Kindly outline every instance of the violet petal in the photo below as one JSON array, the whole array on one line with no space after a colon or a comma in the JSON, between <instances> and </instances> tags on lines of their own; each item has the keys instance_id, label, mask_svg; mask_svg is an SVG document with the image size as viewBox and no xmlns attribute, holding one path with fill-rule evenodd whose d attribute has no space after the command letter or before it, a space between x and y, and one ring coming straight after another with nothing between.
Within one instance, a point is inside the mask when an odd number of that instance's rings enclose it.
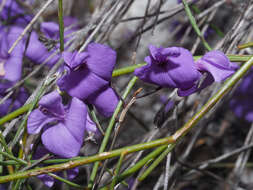
<instances>
[{"instance_id":1,"label":"violet petal","mask_svg":"<svg viewBox=\"0 0 253 190\"><path fill-rule=\"evenodd\" d=\"M108 46L102 44L94 43L90 43L87 48L87 51L89 55L86 63L88 67L92 72L106 80L110 80L111 78L113 69L116 62L116 52L113 50Z\"/></svg>"},{"instance_id":2,"label":"violet petal","mask_svg":"<svg viewBox=\"0 0 253 190\"><path fill-rule=\"evenodd\" d=\"M118 97L112 88L108 86L106 89L102 90L95 96L96 95L88 97L88 102L94 105L99 113L107 117L110 117L113 113L118 103L119 99Z\"/></svg>"}]
</instances>

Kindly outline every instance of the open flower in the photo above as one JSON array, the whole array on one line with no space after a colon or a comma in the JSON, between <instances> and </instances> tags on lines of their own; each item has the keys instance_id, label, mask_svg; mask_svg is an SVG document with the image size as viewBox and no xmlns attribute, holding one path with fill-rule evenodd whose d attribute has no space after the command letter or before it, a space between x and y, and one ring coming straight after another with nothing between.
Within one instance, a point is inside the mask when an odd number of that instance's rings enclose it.
<instances>
[{"instance_id":1,"label":"open flower","mask_svg":"<svg viewBox=\"0 0 253 190\"><path fill-rule=\"evenodd\" d=\"M146 82L151 83L158 85L162 87L174 88L178 88L178 94L181 96L185 96L191 94L191 89L195 89L196 83L199 80L200 74L194 62L193 57L189 51L181 47L157 48L151 45L149 47L150 55L145 58L147 65L144 66L135 70L135 75L139 77L142 80Z\"/></svg>"},{"instance_id":2,"label":"open flower","mask_svg":"<svg viewBox=\"0 0 253 190\"><path fill-rule=\"evenodd\" d=\"M33 111L30 115L28 119L27 128L29 134L37 134L43 129L41 140L44 145L49 151L61 157L68 158L72 157L77 156L79 152L83 142L84 134L86 126L87 111L86 106L82 101L76 98L72 98L71 103L67 106L63 106L61 96L55 91L48 94L41 98L39 102L39 108Z\"/></svg>"},{"instance_id":3,"label":"open flower","mask_svg":"<svg viewBox=\"0 0 253 190\"><path fill-rule=\"evenodd\" d=\"M100 44L96 43L92 43L88 45L86 52L79 53L75 51L72 53L68 52L64 52L63 56L65 63L65 68L67 72L63 77L58 80L58 84L61 90L66 91L70 96L79 98L89 103L94 105L99 112L105 116L111 116L117 104L119 99L115 92L110 86L110 82L112 74L113 69L116 61L116 53L112 49L107 46Z\"/></svg>"}]
</instances>

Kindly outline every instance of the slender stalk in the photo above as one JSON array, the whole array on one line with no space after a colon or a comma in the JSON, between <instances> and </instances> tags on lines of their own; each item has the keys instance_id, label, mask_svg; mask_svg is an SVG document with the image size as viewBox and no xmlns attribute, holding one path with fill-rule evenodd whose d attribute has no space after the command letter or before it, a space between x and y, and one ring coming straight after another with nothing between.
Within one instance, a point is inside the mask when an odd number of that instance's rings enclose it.
<instances>
[{"instance_id":1,"label":"slender stalk","mask_svg":"<svg viewBox=\"0 0 253 190\"><path fill-rule=\"evenodd\" d=\"M102 143L100 147L99 152L100 153L104 152L105 149L109 140L112 130L116 120L116 118L123 104L122 100L120 100L115 110L107 128ZM99 165L99 162L96 162L93 167L92 174L91 172L90 180L88 185L88 189L91 189L93 186L94 180L95 180ZM130 92L132 88L136 82L138 78L134 76L130 81L127 86L125 91L122 97L123 101L125 99Z\"/></svg>"},{"instance_id":2,"label":"slender stalk","mask_svg":"<svg viewBox=\"0 0 253 190\"><path fill-rule=\"evenodd\" d=\"M130 146L118 149L108 152L99 153L99 154L87 157L81 158L77 160L70 161L66 163L65 163L38 168L33 169L22 172L18 172L10 175L0 177L0 183L4 183L15 180L20 179L27 178L29 177L47 173L60 171L73 168L79 166L87 164L98 161L102 161L103 160L108 159L119 156L124 152L128 154L135 152L160 146L170 144L176 142L171 138L173 137L168 137L160 139L144 143Z\"/></svg>"},{"instance_id":3,"label":"slender stalk","mask_svg":"<svg viewBox=\"0 0 253 190\"><path fill-rule=\"evenodd\" d=\"M84 187L72 182L61 177L52 173L49 173L48 175L60 181L69 185L70 186L81 189L84 189Z\"/></svg>"},{"instance_id":4,"label":"slender stalk","mask_svg":"<svg viewBox=\"0 0 253 190\"><path fill-rule=\"evenodd\" d=\"M198 27L198 26L194 17L192 14L188 4L186 1L187 0L182 0L182 2L184 6L186 14L188 17L191 24L193 28L197 34L198 36L201 40L203 44L208 51L211 51L212 49L206 41L203 36L199 28Z\"/></svg>"},{"instance_id":5,"label":"slender stalk","mask_svg":"<svg viewBox=\"0 0 253 190\"><path fill-rule=\"evenodd\" d=\"M7 153L8 152L4 152L0 150L0 154L8 158L17 162L18 163L23 165L27 165L27 162L21 159L17 158L16 157L12 155Z\"/></svg>"},{"instance_id":6,"label":"slender stalk","mask_svg":"<svg viewBox=\"0 0 253 190\"><path fill-rule=\"evenodd\" d=\"M172 144L168 146L165 151L162 152L162 154L160 154L158 158L149 166L147 170L145 170L143 174L138 178L139 181L143 181L153 170L158 164L159 166L159 164L171 151L176 145L177 144Z\"/></svg>"},{"instance_id":7,"label":"slender stalk","mask_svg":"<svg viewBox=\"0 0 253 190\"><path fill-rule=\"evenodd\" d=\"M63 52L64 50L64 28L63 13L63 5L62 0L58 0L58 12L59 28L60 44L60 51Z\"/></svg>"},{"instance_id":8,"label":"slender stalk","mask_svg":"<svg viewBox=\"0 0 253 190\"><path fill-rule=\"evenodd\" d=\"M93 108L90 110L91 116L92 118L99 130L102 135L104 136L105 134L101 126L99 121Z\"/></svg>"},{"instance_id":9,"label":"slender stalk","mask_svg":"<svg viewBox=\"0 0 253 190\"><path fill-rule=\"evenodd\" d=\"M113 190L114 190L114 188L116 184L119 172L120 172L120 168L122 164L124 157L126 154L124 151L120 156L119 160L117 164L114 176L112 180L111 186L110 189Z\"/></svg>"},{"instance_id":10,"label":"slender stalk","mask_svg":"<svg viewBox=\"0 0 253 190\"><path fill-rule=\"evenodd\" d=\"M145 165L150 162L164 150L167 148L167 145L162 145L164 146L161 146L157 148L152 152L150 153L139 161L133 166L122 173L117 179L117 183L120 182L125 179L131 175L136 172ZM110 185L109 186L105 186L99 189L101 190L105 190L109 189Z\"/></svg>"},{"instance_id":11,"label":"slender stalk","mask_svg":"<svg viewBox=\"0 0 253 190\"><path fill-rule=\"evenodd\" d=\"M137 68L139 68L147 64L145 63L140 63L142 64L137 64L122 68L118 69L113 71L112 76L113 77L115 77L130 73L131 73Z\"/></svg>"},{"instance_id":12,"label":"slender stalk","mask_svg":"<svg viewBox=\"0 0 253 190\"><path fill-rule=\"evenodd\" d=\"M0 125L2 125L7 122L27 112L31 106L33 104L31 103L29 104L27 104L16 110L5 116L0 119Z\"/></svg>"}]
</instances>

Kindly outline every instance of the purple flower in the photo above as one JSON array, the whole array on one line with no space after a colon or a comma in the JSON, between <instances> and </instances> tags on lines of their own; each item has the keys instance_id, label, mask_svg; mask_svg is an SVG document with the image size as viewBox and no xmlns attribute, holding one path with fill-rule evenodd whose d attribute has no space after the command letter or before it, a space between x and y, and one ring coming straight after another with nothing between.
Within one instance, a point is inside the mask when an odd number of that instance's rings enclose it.
<instances>
[{"instance_id":1,"label":"purple flower","mask_svg":"<svg viewBox=\"0 0 253 190\"><path fill-rule=\"evenodd\" d=\"M36 176L43 181L43 183L49 187L51 187L53 186L55 182L55 178L52 177L46 174L43 174ZM47 154L51 153L45 148L41 146L38 146L36 150L34 156L33 154L33 159L39 159ZM69 180L71 180L76 177L79 171L78 168L71 168L73 169L66 170L67 174L68 181ZM63 172L57 172L56 175L63 176ZM55 157L55 159L59 159L62 157Z\"/></svg>"},{"instance_id":2,"label":"purple flower","mask_svg":"<svg viewBox=\"0 0 253 190\"><path fill-rule=\"evenodd\" d=\"M3 9L0 14L1 21L2 20L6 22L6 20L8 24L25 24L29 23L32 18L32 15L26 14L22 7L15 1L17 0L6 0L5 4L4 5ZM29 0L29 3L32 3L33 1L34 0ZM4 1L2 0L0 2L1 3Z\"/></svg>"},{"instance_id":3,"label":"purple flower","mask_svg":"<svg viewBox=\"0 0 253 190\"><path fill-rule=\"evenodd\" d=\"M42 63L52 54L59 48L59 26L57 23L51 22L45 22L41 23L40 28L42 35L41 35L43 39L39 39L39 36L34 30L31 34L28 47L26 51L26 56L31 60L36 63L40 64ZM78 23L76 19L69 17L67 17L63 19L66 27L72 24ZM52 66L58 61L60 57L60 53L56 55L47 62L47 65L51 67ZM75 27L64 32L65 38L65 43L68 39L70 39L65 36L77 30L77 27ZM65 22L66 19L66 24ZM44 43L41 42L43 41Z\"/></svg>"},{"instance_id":4,"label":"purple flower","mask_svg":"<svg viewBox=\"0 0 253 190\"><path fill-rule=\"evenodd\" d=\"M117 104L119 99L115 92L110 86L110 82L112 74L113 69L116 61L116 52L107 46L100 44L92 43L88 45L86 52L78 53L75 51L74 53L66 52L63 53L63 57L65 62L65 68L68 73L58 80L58 84L61 90L66 91L70 96L78 98L84 100L88 103L94 105L99 112L105 116L111 116Z\"/></svg>"},{"instance_id":5,"label":"purple flower","mask_svg":"<svg viewBox=\"0 0 253 190\"><path fill-rule=\"evenodd\" d=\"M196 64L200 72L207 72L207 76L202 85L202 87L199 87L202 89L214 82L219 82L223 81L233 74L238 67L236 63L234 63L230 62L226 55L223 52L215 50L213 51L211 51L205 54L203 57L196 61Z\"/></svg>"},{"instance_id":6,"label":"purple flower","mask_svg":"<svg viewBox=\"0 0 253 190\"><path fill-rule=\"evenodd\" d=\"M55 91L48 94L41 98L39 102L39 108L33 111L30 115L28 119L27 128L29 134L37 134L43 129L41 140L44 145L49 151L61 157L68 158L72 157L77 156L79 152L83 142L84 134L86 126L87 111L86 106L82 101L76 98L72 98L72 100L70 104L66 106L63 105L61 96Z\"/></svg>"},{"instance_id":7,"label":"purple flower","mask_svg":"<svg viewBox=\"0 0 253 190\"><path fill-rule=\"evenodd\" d=\"M178 88L178 94L181 96L186 96L190 94L193 88L195 90L196 83L199 79L200 75L194 62L193 57L189 51L181 47L157 48L151 45L149 47L150 55L145 58L147 65L144 66L135 70L135 75L139 77L142 80L146 82L158 85L162 87L174 88Z\"/></svg>"},{"instance_id":8,"label":"purple flower","mask_svg":"<svg viewBox=\"0 0 253 190\"><path fill-rule=\"evenodd\" d=\"M5 28L1 27L0 30L0 79L6 81L11 82L9 83L13 84L18 81L21 77L22 71L22 61L23 57L24 45L23 41L19 42L12 52L11 54L7 54L9 49L21 33L23 31L22 28L18 27L8 27L10 28L5 27Z\"/></svg>"},{"instance_id":9,"label":"purple flower","mask_svg":"<svg viewBox=\"0 0 253 190\"><path fill-rule=\"evenodd\" d=\"M252 99L253 95L253 90L252 86L253 82L253 69L250 70L250 71L237 88L230 102L230 106L233 111L238 117L243 118L248 121L251 122L253 121L253 103Z\"/></svg>"}]
</instances>

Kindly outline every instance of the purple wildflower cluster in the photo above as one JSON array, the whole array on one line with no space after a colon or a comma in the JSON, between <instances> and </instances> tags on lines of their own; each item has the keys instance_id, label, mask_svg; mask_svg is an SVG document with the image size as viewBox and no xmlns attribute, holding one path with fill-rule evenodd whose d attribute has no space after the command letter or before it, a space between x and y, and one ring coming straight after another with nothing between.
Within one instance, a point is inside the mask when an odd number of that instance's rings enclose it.
<instances>
[{"instance_id":1,"label":"purple wildflower cluster","mask_svg":"<svg viewBox=\"0 0 253 190\"><path fill-rule=\"evenodd\" d=\"M64 59L64 66L60 70L62 73L62 77L58 79L57 84L60 90L66 92L69 96L69 103L63 104L62 97L58 91L51 92L42 97L38 104L38 108L33 111L30 115L27 122L27 130L29 134L37 134L41 133L41 139L43 147L39 146L34 157L36 159L48 153L52 153L58 158L71 158L78 155L83 144L86 133L99 134L96 125L89 116L87 105L93 105L100 114L106 117L110 117L113 113L119 101L119 97L111 86L112 73L116 62L116 52L108 46L92 42L88 45L85 51L80 53L76 51L72 52L64 51L62 54L58 53L46 63L48 67L52 67L61 57ZM178 88L178 96L186 96L199 91L210 85L214 82L220 82L232 75L237 68L236 64L230 62L228 58L220 51L211 51L195 62L192 55L187 49L179 47L158 48L151 45L149 47L150 55L145 58L146 65L135 70L135 75L145 82L157 85L166 88ZM11 54L7 54L9 49L22 32L25 26L31 19L33 15L29 14L21 7L15 1L7 0L0 15L0 19L5 25L0 26L0 98L5 96L8 88L12 87L22 77L23 61L24 57L28 58L31 62L38 64L42 64L54 53L59 49L59 28L57 23L51 22L42 22L39 27L39 31L32 31L29 36L25 36L21 42L15 47ZM28 94L24 88L20 88L15 94L0 105L0 115L2 116L22 106L28 98ZM245 109L249 110L247 102L245 97L245 107L235 107L237 99L235 98L231 104L235 109L236 114L242 116L246 113ZM48 186L52 186L54 182L53 178L46 175L39 176ZM245 88L247 88L251 79L246 78L244 83L241 86L240 93L235 94L240 97ZM68 17L64 19L66 27L78 22L73 18ZM78 169L68 171L70 180L77 174ZM73 28L65 32L65 36L77 30L77 28ZM252 112L245 116L248 120L252 120ZM174 104L170 104L165 108L168 110L172 108ZM69 38L64 38L66 43Z\"/></svg>"}]
</instances>

